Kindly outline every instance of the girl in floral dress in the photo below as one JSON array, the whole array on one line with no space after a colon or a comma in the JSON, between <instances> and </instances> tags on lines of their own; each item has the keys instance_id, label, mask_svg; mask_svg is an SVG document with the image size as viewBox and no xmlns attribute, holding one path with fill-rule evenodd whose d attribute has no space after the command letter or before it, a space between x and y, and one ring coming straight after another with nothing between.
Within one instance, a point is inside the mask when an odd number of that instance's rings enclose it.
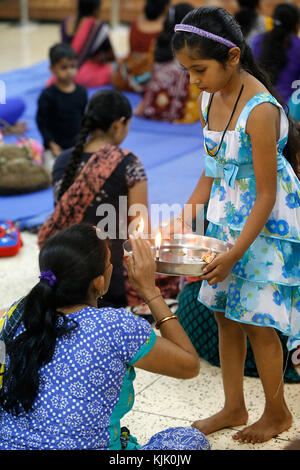
<instances>
[{"instance_id":1,"label":"girl in floral dress","mask_svg":"<svg viewBox=\"0 0 300 470\"><path fill-rule=\"evenodd\" d=\"M274 97L267 78L258 67L237 23L224 9L212 7L204 7L194 10L185 17L180 25L176 25L173 45L177 59L190 72L190 81L202 91L199 101L200 114L205 140L205 170L187 204L192 204L194 217L196 204L209 203L207 217L210 223L206 235L229 242L233 247L225 254L219 255L207 266L198 300L215 312L219 330L219 345L225 400L224 408L212 417L194 422L194 426L207 435L220 429L247 424L248 416L243 391L243 377L247 335L250 340L266 399L264 412L258 421L232 436L242 442L263 442L288 429L292 423L292 416L284 400L282 348L275 328L288 335L288 349L296 348L300 341L300 185L297 176L297 155L300 141L293 123L288 118L278 99ZM184 208L181 219L186 219Z\"/></svg>"}]
</instances>

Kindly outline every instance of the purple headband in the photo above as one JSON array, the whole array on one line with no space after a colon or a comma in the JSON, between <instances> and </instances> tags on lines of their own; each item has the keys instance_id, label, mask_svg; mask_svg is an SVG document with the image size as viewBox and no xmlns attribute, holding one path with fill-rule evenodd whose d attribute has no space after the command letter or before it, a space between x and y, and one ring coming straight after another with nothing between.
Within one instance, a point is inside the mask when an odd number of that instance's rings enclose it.
<instances>
[{"instance_id":1,"label":"purple headband","mask_svg":"<svg viewBox=\"0 0 300 470\"><path fill-rule=\"evenodd\" d=\"M180 31L189 32L205 37L205 38L213 40L231 48L233 47L237 47L236 44L235 44L228 40L219 36L204 30L191 25L183 24L176 24L174 30L175 32Z\"/></svg>"},{"instance_id":2,"label":"purple headband","mask_svg":"<svg viewBox=\"0 0 300 470\"><path fill-rule=\"evenodd\" d=\"M40 276L39 277L41 280L44 279L49 281L49 284L51 287L55 285L57 281L57 279L54 273L50 270L46 271L42 271Z\"/></svg>"}]
</instances>

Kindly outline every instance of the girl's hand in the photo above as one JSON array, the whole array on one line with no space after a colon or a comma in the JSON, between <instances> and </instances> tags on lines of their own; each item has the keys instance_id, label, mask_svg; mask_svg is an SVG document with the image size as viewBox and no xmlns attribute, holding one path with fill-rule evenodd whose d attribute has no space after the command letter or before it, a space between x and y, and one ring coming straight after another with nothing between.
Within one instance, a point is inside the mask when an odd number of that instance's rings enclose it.
<instances>
[{"instance_id":1,"label":"girl's hand","mask_svg":"<svg viewBox=\"0 0 300 470\"><path fill-rule=\"evenodd\" d=\"M172 217L168 220L163 221L160 227L152 229L152 233L156 234L159 230L160 232L161 230L163 239L167 239L176 235L182 234L193 233L192 230L192 226L186 222L180 217L182 216L175 216L177 217Z\"/></svg>"},{"instance_id":2,"label":"girl's hand","mask_svg":"<svg viewBox=\"0 0 300 470\"><path fill-rule=\"evenodd\" d=\"M225 279L230 273L234 265L238 261L232 255L230 251L229 252L222 254L217 255L215 259L204 267L203 271L205 274L199 278L202 280L206 280L210 286L220 282L224 281Z\"/></svg>"},{"instance_id":3,"label":"girl's hand","mask_svg":"<svg viewBox=\"0 0 300 470\"><path fill-rule=\"evenodd\" d=\"M155 263L153 251L149 242L141 238L135 238L132 234L130 236L134 260L134 262L131 256L124 255L125 260L128 271L128 276L130 283L134 290L146 300L149 299L157 294L157 289L155 286L155 279L156 263Z\"/></svg>"}]
</instances>

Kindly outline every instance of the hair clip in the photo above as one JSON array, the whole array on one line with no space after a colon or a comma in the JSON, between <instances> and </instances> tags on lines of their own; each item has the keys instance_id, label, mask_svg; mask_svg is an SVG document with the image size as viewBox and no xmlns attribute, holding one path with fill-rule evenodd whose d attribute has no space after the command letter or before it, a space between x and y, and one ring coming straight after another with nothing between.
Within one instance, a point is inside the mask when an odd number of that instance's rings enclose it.
<instances>
[{"instance_id":1,"label":"hair clip","mask_svg":"<svg viewBox=\"0 0 300 470\"><path fill-rule=\"evenodd\" d=\"M49 284L51 287L55 285L57 281L57 279L54 273L50 270L46 271L42 271L40 276L39 277L41 280L44 279L49 281Z\"/></svg>"}]
</instances>

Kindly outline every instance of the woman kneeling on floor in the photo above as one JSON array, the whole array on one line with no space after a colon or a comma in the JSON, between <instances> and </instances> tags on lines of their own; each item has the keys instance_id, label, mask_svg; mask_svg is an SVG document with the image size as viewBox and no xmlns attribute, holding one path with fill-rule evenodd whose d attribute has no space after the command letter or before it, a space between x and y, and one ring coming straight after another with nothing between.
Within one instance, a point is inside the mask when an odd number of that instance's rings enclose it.
<instances>
[{"instance_id":1,"label":"woman kneeling on floor","mask_svg":"<svg viewBox=\"0 0 300 470\"><path fill-rule=\"evenodd\" d=\"M133 406L134 392L132 383L135 377L134 366L155 373L178 378L191 378L197 376L199 369L199 358L193 346L177 319L170 311L155 284L155 263L150 245L147 240L132 238L134 261L129 256L126 260L131 285L149 305L162 335L157 337L148 322L123 309L97 308L97 299L107 291L112 271L111 256L107 242L101 239L96 228L88 224L76 224L56 234L45 243L40 253L39 262L41 271L40 280L25 298L10 307L17 310L23 304L20 324L12 340L7 342L7 359L0 396L0 449L108 449L112 450L131 449L210 449L209 444L205 436L195 428L189 427L170 428L154 435L147 444L141 447L133 436L121 430L120 420Z\"/></svg>"}]
</instances>

